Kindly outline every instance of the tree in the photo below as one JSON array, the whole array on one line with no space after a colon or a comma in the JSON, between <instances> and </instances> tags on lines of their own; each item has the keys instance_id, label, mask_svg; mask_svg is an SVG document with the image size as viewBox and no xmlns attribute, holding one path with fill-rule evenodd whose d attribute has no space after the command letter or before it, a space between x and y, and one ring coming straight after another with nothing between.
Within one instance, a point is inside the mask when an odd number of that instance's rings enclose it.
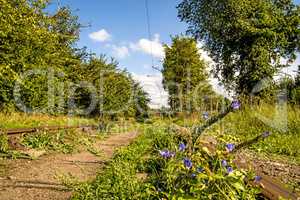
<instances>
[{"instance_id":1,"label":"tree","mask_svg":"<svg viewBox=\"0 0 300 200\"><path fill-rule=\"evenodd\" d=\"M264 78L272 79L277 72L296 58L296 52L299 52L299 42L300 8L294 4L292 0L183 0L178 6L178 17L189 24L188 33L192 34L196 39L203 41L205 48L209 51L210 55L216 63L214 70L214 75L220 79L227 89L233 89L238 93L250 94L257 83ZM288 60L286 65L282 65L279 61L283 58Z\"/></svg>"},{"instance_id":2,"label":"tree","mask_svg":"<svg viewBox=\"0 0 300 200\"><path fill-rule=\"evenodd\" d=\"M32 109L32 111L49 113L54 114L64 114L71 110L75 114L82 114L82 110L91 111L90 115L101 115L106 112L109 115L127 115L132 117L143 115L143 113L139 113L142 109L147 110L148 96L133 80L128 72L118 68L118 63L113 59L109 62L104 56L94 57L87 53L85 48L80 49L76 48L76 41L78 41L81 25L78 21L78 17L72 14L69 8L63 7L52 13L47 13L45 9L49 5L50 0L0 0L0 24L1 28L0 33L0 108L17 108L22 100L22 105ZM14 93L17 84L19 85L18 92ZM87 110L87 108L91 108L96 107L92 110ZM31 72L25 76L22 75Z\"/></svg>"},{"instance_id":3,"label":"tree","mask_svg":"<svg viewBox=\"0 0 300 200\"><path fill-rule=\"evenodd\" d=\"M134 105L135 113L135 117L137 120L142 122L143 121L147 118L149 118L149 105L150 101L149 94L143 90L139 83L134 83L134 98L135 102Z\"/></svg>"},{"instance_id":4,"label":"tree","mask_svg":"<svg viewBox=\"0 0 300 200\"><path fill-rule=\"evenodd\" d=\"M294 85L294 86L291 91L291 99L292 103L299 105L300 105L300 66L298 66L298 72L295 78Z\"/></svg>"},{"instance_id":5,"label":"tree","mask_svg":"<svg viewBox=\"0 0 300 200\"><path fill-rule=\"evenodd\" d=\"M298 71L295 79L295 83L296 87L298 87L300 90L300 66L298 66Z\"/></svg>"},{"instance_id":6,"label":"tree","mask_svg":"<svg viewBox=\"0 0 300 200\"><path fill-rule=\"evenodd\" d=\"M72 78L72 82L78 85L75 98L76 105L86 108L90 105L92 101L91 96L92 92L94 95L94 99L96 103L95 108L91 114L97 116L102 116L100 117L115 119L119 116L143 118L147 115L149 99L147 93L143 91L139 84L135 82L127 71L119 69L118 64L114 59L108 61L104 55L97 57L91 57L91 59L85 63L82 64L68 75ZM85 87L81 87L80 84L86 82L94 86L96 91L92 91Z\"/></svg>"},{"instance_id":7,"label":"tree","mask_svg":"<svg viewBox=\"0 0 300 200\"><path fill-rule=\"evenodd\" d=\"M13 97L14 85L19 84L21 88L19 95L23 103L34 110L42 108L46 112L54 113L55 101L52 105L48 105L48 76L51 70L56 72L53 76L51 87L56 88L60 82L65 82L65 78L58 75L60 73L64 75L68 68L72 68L81 63L81 59L75 54L77 50L72 46L77 42L80 25L77 21L77 17L72 15L68 8L62 8L52 15L45 12L47 6L49 1L45 0L0 0L0 5L1 13L0 24L1 28L0 33L0 106L3 107L10 105L17 107ZM31 72L34 74L25 78L22 75L27 72ZM54 99L59 99L58 95L54 94Z\"/></svg>"},{"instance_id":8,"label":"tree","mask_svg":"<svg viewBox=\"0 0 300 200\"><path fill-rule=\"evenodd\" d=\"M185 37L176 36L172 38L172 44L170 47L165 44L165 50L166 56L163 63L163 68L162 72L163 76L163 85L165 89L169 92L169 103L172 110L175 111L175 110L179 111L183 110L188 111L194 110L200 104L195 105L194 100L198 101L195 97L213 94L211 86L208 83L207 63L199 56L201 56L197 47L196 41L193 39Z\"/></svg>"}]
</instances>

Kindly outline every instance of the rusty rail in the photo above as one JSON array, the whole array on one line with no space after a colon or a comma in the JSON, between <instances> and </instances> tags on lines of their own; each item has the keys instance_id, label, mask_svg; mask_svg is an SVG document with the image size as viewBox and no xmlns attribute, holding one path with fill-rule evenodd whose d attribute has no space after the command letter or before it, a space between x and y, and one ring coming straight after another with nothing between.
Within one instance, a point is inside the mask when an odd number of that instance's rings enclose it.
<instances>
[{"instance_id":1,"label":"rusty rail","mask_svg":"<svg viewBox=\"0 0 300 200\"><path fill-rule=\"evenodd\" d=\"M281 198L292 200L300 200L300 196L298 194L291 191L278 181L274 179L269 176L263 174L259 171L255 170L256 175L262 177L260 178L262 179L255 183L256 182L251 183L254 185L259 185L262 190L262 194L266 197L271 200L278 200ZM242 161L238 159L234 161L234 162L238 168L243 169L250 170L248 169L252 168L251 164L249 165L248 161Z\"/></svg>"},{"instance_id":2,"label":"rusty rail","mask_svg":"<svg viewBox=\"0 0 300 200\"><path fill-rule=\"evenodd\" d=\"M281 183L277 182L274 182L276 181L268 176L262 175L261 174L262 179L259 183L262 189L262 191L263 195L270 199L278 199L281 197L285 199L298 200L300 199L300 198L297 194L290 191L285 188Z\"/></svg>"},{"instance_id":3,"label":"rusty rail","mask_svg":"<svg viewBox=\"0 0 300 200\"><path fill-rule=\"evenodd\" d=\"M256 174L262 178L257 184L261 186L263 195L272 200L277 200L281 197L285 199L298 200L300 200L300 199L299 195L289 190L283 185L278 181L268 176L267 176L256 170ZM243 148L255 143L264 138L268 137L271 133L264 133L260 135L259 135L252 139L244 142L240 144L234 149L232 153L234 153L238 151ZM238 168L246 169L248 170L254 167L246 160L243 161L238 159L234 161Z\"/></svg>"},{"instance_id":4,"label":"rusty rail","mask_svg":"<svg viewBox=\"0 0 300 200\"><path fill-rule=\"evenodd\" d=\"M77 126L45 126L30 128L25 128L7 129L0 129L0 133L4 133L8 135L17 135L27 133L33 133L41 131L55 131L59 130L74 129L78 129L83 128L81 129L88 128L97 129L98 127L94 125L79 125Z\"/></svg>"}]
</instances>

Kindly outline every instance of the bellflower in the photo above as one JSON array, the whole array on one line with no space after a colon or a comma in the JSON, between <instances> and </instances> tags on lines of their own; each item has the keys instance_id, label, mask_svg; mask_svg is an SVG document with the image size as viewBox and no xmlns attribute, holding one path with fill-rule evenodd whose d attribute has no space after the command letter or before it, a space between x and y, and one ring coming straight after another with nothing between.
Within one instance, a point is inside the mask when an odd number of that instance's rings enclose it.
<instances>
[{"instance_id":1,"label":"bellflower","mask_svg":"<svg viewBox=\"0 0 300 200\"><path fill-rule=\"evenodd\" d=\"M161 150L163 151L160 150L159 152L162 157L166 159L169 158L176 156L175 155L175 153L171 152L168 150Z\"/></svg>"},{"instance_id":2,"label":"bellflower","mask_svg":"<svg viewBox=\"0 0 300 200\"><path fill-rule=\"evenodd\" d=\"M227 161L226 160L222 160L221 163L223 167L226 167L227 165Z\"/></svg>"},{"instance_id":3,"label":"bellflower","mask_svg":"<svg viewBox=\"0 0 300 200\"><path fill-rule=\"evenodd\" d=\"M190 159L186 158L184 158L183 163L184 161L184 166L189 169L193 168L192 167L192 161Z\"/></svg>"},{"instance_id":4,"label":"bellflower","mask_svg":"<svg viewBox=\"0 0 300 200\"><path fill-rule=\"evenodd\" d=\"M183 151L181 152L185 151L186 147L187 146L183 143L180 143L179 147L179 151Z\"/></svg>"},{"instance_id":5,"label":"bellflower","mask_svg":"<svg viewBox=\"0 0 300 200\"><path fill-rule=\"evenodd\" d=\"M233 172L233 168L229 166L227 168L227 173L229 174Z\"/></svg>"},{"instance_id":6,"label":"bellflower","mask_svg":"<svg viewBox=\"0 0 300 200\"><path fill-rule=\"evenodd\" d=\"M228 152L232 152L234 150L235 146L236 145L230 143L226 145L226 148Z\"/></svg>"},{"instance_id":7,"label":"bellflower","mask_svg":"<svg viewBox=\"0 0 300 200\"><path fill-rule=\"evenodd\" d=\"M241 104L238 100L234 100L231 104L231 108L234 110L236 110L240 108Z\"/></svg>"}]
</instances>

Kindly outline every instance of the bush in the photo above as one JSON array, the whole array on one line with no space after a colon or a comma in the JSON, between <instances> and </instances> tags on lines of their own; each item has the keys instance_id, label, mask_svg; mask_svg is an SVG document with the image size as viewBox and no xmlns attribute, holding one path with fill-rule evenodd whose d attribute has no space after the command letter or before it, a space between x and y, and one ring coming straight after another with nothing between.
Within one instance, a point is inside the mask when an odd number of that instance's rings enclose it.
<instances>
[{"instance_id":1,"label":"bush","mask_svg":"<svg viewBox=\"0 0 300 200\"><path fill-rule=\"evenodd\" d=\"M7 152L9 149L8 139L7 135L0 132L0 152L3 153Z\"/></svg>"}]
</instances>

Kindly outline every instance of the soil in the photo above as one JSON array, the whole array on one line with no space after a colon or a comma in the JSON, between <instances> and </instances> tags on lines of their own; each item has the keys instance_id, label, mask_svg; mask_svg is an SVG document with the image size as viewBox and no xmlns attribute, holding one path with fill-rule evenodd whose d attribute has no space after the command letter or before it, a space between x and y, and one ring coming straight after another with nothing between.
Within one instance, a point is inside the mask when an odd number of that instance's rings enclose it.
<instances>
[{"instance_id":1,"label":"soil","mask_svg":"<svg viewBox=\"0 0 300 200\"><path fill-rule=\"evenodd\" d=\"M72 154L59 154L45 155L36 160L5 160L1 162L1 165L5 165L5 173L0 173L0 200L63 200L71 198L72 192L62 183L70 179L80 181L87 181L92 180L96 177L97 173L112 156L116 148L130 144L138 134L135 131L130 133L126 133L113 135L102 141L99 141L94 144L94 148L102 152L101 156L97 156L86 150L82 150L81 152Z\"/></svg>"}]
</instances>

